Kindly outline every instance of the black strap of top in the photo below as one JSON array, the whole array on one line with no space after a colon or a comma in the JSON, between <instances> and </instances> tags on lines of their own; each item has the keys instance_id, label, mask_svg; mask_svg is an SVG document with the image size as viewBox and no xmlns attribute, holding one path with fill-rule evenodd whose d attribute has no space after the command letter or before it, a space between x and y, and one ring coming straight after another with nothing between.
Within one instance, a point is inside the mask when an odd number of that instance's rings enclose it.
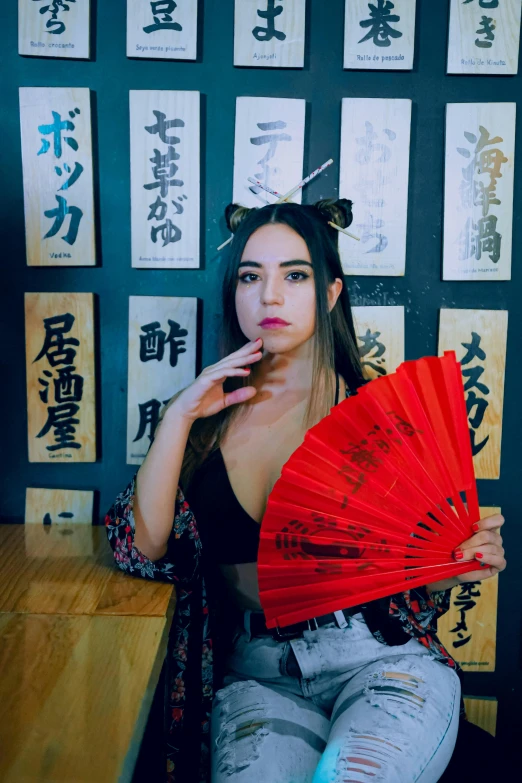
<instances>
[{"instance_id":1,"label":"black strap of top","mask_svg":"<svg viewBox=\"0 0 522 783\"><path fill-rule=\"evenodd\" d=\"M339 401L339 375L336 371L336 384L335 401L335 405L337 405Z\"/></svg>"}]
</instances>

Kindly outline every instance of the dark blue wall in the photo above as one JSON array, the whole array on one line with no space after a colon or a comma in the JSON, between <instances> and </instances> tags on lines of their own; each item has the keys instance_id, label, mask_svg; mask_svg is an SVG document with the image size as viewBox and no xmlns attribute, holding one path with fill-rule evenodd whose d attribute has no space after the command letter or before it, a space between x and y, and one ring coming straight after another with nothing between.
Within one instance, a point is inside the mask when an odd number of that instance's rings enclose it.
<instances>
[{"instance_id":1,"label":"dark blue wall","mask_svg":"<svg viewBox=\"0 0 522 783\"><path fill-rule=\"evenodd\" d=\"M200 14L200 53L197 63L126 59L126 0L92 1L94 54L92 62L19 57L17 50L17 3L3 1L1 11L0 102L0 207L2 262L1 308L2 480L0 511L2 522L22 522L26 486L89 489L97 490L97 513L101 516L136 468L125 465L128 295L199 296L202 316L198 369L215 360L221 256L214 249L228 235L221 215L232 194L235 98L242 95L306 98L308 105L305 171L334 156L335 164L306 190L306 201L336 195L339 176L340 113L342 97L411 98L413 104L406 277L402 278L347 277L354 304L403 304L406 309L406 359L437 352L438 311L440 307L509 309L509 324L501 480L479 482L481 505L500 505L507 520L505 538L510 564L500 580L497 672L466 675L466 693L499 697L499 732L508 749L513 746L520 717L521 552L520 391L522 368L518 353L522 326L520 252L522 237L522 177L515 177L513 279L509 282L441 282L443 191L444 109L447 102L517 101L521 109L522 77L446 76L445 71L449 1L418 0L415 64L412 72L342 71L344 0L309 0L305 70L247 69L233 67L233 0L206 0ZM95 268L27 268L25 261L22 179L18 97L19 86L78 86L92 89L99 267ZM202 92L202 261L200 270L137 270L130 267L130 207L128 93L130 89L194 89ZM97 301L99 459L96 463L59 466L27 463L23 293L30 291L95 292ZM516 147L522 155L522 123L519 117ZM469 762L480 775L480 751Z\"/></svg>"}]
</instances>

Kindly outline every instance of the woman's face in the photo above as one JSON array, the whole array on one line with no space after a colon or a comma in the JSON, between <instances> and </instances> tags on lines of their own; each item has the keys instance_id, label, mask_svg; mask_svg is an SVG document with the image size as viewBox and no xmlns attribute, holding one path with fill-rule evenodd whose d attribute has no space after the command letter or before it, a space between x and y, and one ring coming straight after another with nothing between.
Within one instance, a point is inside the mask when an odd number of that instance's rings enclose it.
<instances>
[{"instance_id":1,"label":"woman's face","mask_svg":"<svg viewBox=\"0 0 522 783\"><path fill-rule=\"evenodd\" d=\"M311 257L304 239L286 224L266 224L254 232L248 240L243 252L239 266L235 302L239 326L249 341L262 337L264 350L270 353L281 353L293 350L310 340L315 331L316 294ZM342 288L342 281L338 279L329 286L328 297L331 310Z\"/></svg>"}]
</instances>

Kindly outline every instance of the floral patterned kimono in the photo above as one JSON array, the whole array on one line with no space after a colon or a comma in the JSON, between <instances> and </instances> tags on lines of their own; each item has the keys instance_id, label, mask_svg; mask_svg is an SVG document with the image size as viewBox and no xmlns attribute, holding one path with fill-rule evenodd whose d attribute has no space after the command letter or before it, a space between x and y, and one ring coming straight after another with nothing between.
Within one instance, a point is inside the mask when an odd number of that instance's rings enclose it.
<instances>
[{"instance_id":1,"label":"floral patterned kimono","mask_svg":"<svg viewBox=\"0 0 522 783\"><path fill-rule=\"evenodd\" d=\"M175 585L177 597L176 611L170 633L165 672L166 783L209 783L209 756L210 718L214 691L219 687L219 640L223 636L224 618L207 598L208 577L205 571L201 543L195 518L179 487L167 552L161 560L151 561L134 546L135 526L133 512L136 475L128 486L116 499L105 518L106 530L116 564L130 575L170 582ZM435 659L457 670L458 666L438 639L436 633L436 621L449 607L450 591L432 593L431 598L423 587L366 604L361 610L372 633L382 644L397 645L403 644L413 637L426 647Z\"/></svg>"}]
</instances>

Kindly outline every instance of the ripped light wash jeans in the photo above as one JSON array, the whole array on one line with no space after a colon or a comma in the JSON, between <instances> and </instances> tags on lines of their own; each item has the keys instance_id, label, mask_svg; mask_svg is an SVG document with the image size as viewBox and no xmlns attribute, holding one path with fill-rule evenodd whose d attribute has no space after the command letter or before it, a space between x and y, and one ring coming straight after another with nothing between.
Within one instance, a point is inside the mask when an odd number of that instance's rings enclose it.
<instances>
[{"instance_id":1,"label":"ripped light wash jeans","mask_svg":"<svg viewBox=\"0 0 522 783\"><path fill-rule=\"evenodd\" d=\"M402 646L392 647L382 644L373 637L361 614L354 614L344 628L331 624L304 633L303 638L277 642L270 636L252 638L245 629L237 634L228 660L224 686L215 695L211 722L212 783L390 783L435 783L447 767L455 745L459 721L460 684L457 674L447 666L433 659L425 648L414 638Z\"/></svg>"}]
</instances>

